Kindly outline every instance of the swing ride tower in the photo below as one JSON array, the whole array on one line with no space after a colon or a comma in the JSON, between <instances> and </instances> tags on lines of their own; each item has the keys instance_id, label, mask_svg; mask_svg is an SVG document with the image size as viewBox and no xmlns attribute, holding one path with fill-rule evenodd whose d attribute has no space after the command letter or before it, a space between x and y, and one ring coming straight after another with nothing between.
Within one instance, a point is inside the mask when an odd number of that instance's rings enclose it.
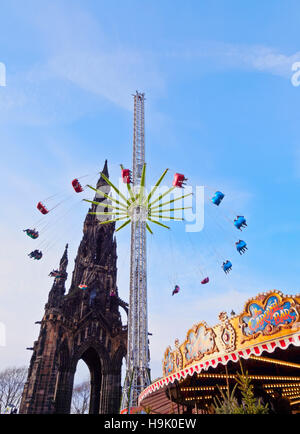
<instances>
[{"instance_id":1,"label":"swing ride tower","mask_svg":"<svg viewBox=\"0 0 300 434\"><path fill-rule=\"evenodd\" d=\"M118 221L125 220L115 231L116 233L131 223L130 282L127 347L126 376L122 392L121 413L131 413L138 405L138 398L140 394L150 383L148 328L147 305L147 271L146 248L146 230L153 234L148 221L170 230L170 227L158 221L163 218L167 220L182 220L184 219L164 214L172 211L183 210L187 208L170 208L170 204L192 194L182 195L166 202L161 202L162 198L168 195L178 187L183 187L185 179L184 175L176 173L171 188L155 197L154 195L168 171L166 168L148 195L145 190L146 165L145 160L144 106L145 95L136 91L134 98L133 168L132 172L121 165L123 182L127 185L129 197L125 197L123 193L112 183L103 172L101 176L116 194L115 198L90 185L86 185L108 201L102 203L86 199L82 200L98 205L96 210L89 213L101 216L99 224L103 225ZM168 206L167 210L163 206Z\"/></svg>"},{"instance_id":2,"label":"swing ride tower","mask_svg":"<svg viewBox=\"0 0 300 434\"><path fill-rule=\"evenodd\" d=\"M147 271L146 248L146 221L145 214L148 210L142 206L134 206L132 210L131 227L131 243L130 276L129 303L127 353L126 374L122 395L121 410L128 409L129 413L131 408L137 406L139 395L150 383L148 332L147 299ZM134 120L133 143L132 180L133 195L139 187L140 188L142 176L143 168L145 164L145 140L144 117L144 104L145 98L143 93L136 92L134 96Z\"/></svg>"}]
</instances>

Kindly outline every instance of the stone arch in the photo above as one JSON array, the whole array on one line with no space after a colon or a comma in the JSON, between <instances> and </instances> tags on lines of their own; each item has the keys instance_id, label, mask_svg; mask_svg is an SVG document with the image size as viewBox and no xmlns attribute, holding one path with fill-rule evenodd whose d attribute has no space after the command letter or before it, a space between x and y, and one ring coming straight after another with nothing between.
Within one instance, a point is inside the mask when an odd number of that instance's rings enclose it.
<instances>
[{"instance_id":1,"label":"stone arch","mask_svg":"<svg viewBox=\"0 0 300 434\"><path fill-rule=\"evenodd\" d=\"M75 350L72 358L71 365L71 366L74 371L75 372L77 364L79 359L81 359L83 354L90 348L92 348L98 353L100 360L102 364L102 368L104 371L109 369L110 367L110 359L109 354L107 351L106 347L100 342L95 343L95 339L87 339Z\"/></svg>"},{"instance_id":2,"label":"stone arch","mask_svg":"<svg viewBox=\"0 0 300 434\"><path fill-rule=\"evenodd\" d=\"M102 379L102 366L99 355L93 346L89 346L81 355L80 359L84 361L88 368L90 373L90 393L89 414L99 414L100 404L101 383Z\"/></svg>"},{"instance_id":3,"label":"stone arch","mask_svg":"<svg viewBox=\"0 0 300 434\"><path fill-rule=\"evenodd\" d=\"M124 345L120 345L117 350L114 354L112 360L112 370L116 372L120 372L121 368L122 362L123 357L126 357L127 351Z\"/></svg>"},{"instance_id":4,"label":"stone arch","mask_svg":"<svg viewBox=\"0 0 300 434\"><path fill-rule=\"evenodd\" d=\"M107 395L107 384L109 382L107 377L111 367L111 362L108 351L104 345L100 343L96 343L91 339L84 342L74 353L71 365L71 370L75 373L77 364L80 359L84 361L88 367L90 372L90 397L89 414L96 414L110 412L103 410L109 409L110 398Z\"/></svg>"},{"instance_id":5,"label":"stone arch","mask_svg":"<svg viewBox=\"0 0 300 434\"><path fill-rule=\"evenodd\" d=\"M123 308L127 316L128 316L128 312L129 308L128 303L127 303L118 297L117 302L118 300L118 305Z\"/></svg>"}]
</instances>

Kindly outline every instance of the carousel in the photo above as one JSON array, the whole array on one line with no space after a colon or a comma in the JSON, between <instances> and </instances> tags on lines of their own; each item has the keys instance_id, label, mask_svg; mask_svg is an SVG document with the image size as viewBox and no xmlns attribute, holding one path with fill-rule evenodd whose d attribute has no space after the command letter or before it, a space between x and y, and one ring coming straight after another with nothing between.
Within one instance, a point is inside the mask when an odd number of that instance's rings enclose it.
<instances>
[{"instance_id":1,"label":"carousel","mask_svg":"<svg viewBox=\"0 0 300 434\"><path fill-rule=\"evenodd\" d=\"M169 346L165 351L163 361L163 376L148 386L139 396L139 406L154 414L209 413L216 396L220 396L220 391L233 388L236 383L236 374L242 370L248 373L255 395L271 401L279 393L283 398L288 399L292 414L300 412L300 331L300 295L284 295L281 291L274 290L267 293L262 293L247 301L243 311L238 315L232 312L230 316L224 312L219 313L219 323L211 328L203 321L196 324L187 332L185 341L180 344L177 338L173 349Z\"/></svg>"}]
</instances>

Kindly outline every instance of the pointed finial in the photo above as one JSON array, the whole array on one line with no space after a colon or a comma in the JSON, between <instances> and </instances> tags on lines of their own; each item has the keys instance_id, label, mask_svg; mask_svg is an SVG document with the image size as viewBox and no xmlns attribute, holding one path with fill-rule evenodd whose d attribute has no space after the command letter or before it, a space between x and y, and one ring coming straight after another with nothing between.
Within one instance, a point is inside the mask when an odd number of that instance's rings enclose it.
<instances>
[{"instance_id":1,"label":"pointed finial","mask_svg":"<svg viewBox=\"0 0 300 434\"><path fill-rule=\"evenodd\" d=\"M102 173L108 178L109 178L108 167L107 160L105 160L105 162L102 172L100 172L100 176L101 174ZM106 185L107 185L106 180L105 182L103 178L102 177L101 175L97 183L97 188L99 189L101 186Z\"/></svg>"},{"instance_id":2,"label":"pointed finial","mask_svg":"<svg viewBox=\"0 0 300 434\"><path fill-rule=\"evenodd\" d=\"M68 264L68 257L67 252L68 248L68 244L66 244L64 252L62 257L60 261L60 267L61 271L63 268L65 272L66 269Z\"/></svg>"},{"instance_id":3,"label":"pointed finial","mask_svg":"<svg viewBox=\"0 0 300 434\"><path fill-rule=\"evenodd\" d=\"M102 172L107 177L109 177L108 170L108 165L107 160L106 158L105 162Z\"/></svg>"}]
</instances>

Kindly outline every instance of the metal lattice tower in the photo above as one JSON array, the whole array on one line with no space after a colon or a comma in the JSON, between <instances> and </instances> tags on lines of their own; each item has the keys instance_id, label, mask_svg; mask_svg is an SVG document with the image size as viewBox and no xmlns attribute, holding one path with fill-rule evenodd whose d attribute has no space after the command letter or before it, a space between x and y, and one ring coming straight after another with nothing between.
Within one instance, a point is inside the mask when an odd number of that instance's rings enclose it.
<instances>
[{"instance_id":1,"label":"metal lattice tower","mask_svg":"<svg viewBox=\"0 0 300 434\"><path fill-rule=\"evenodd\" d=\"M128 335L126 376L122 394L121 409L122 414L138 406L138 396L150 383L148 331L147 305L146 230L153 234L148 222L170 229L170 227L158 221L163 218L169 220L183 220L185 219L163 214L167 212L188 209L186 208L169 208L171 204L193 194L189 193L165 202L160 200L172 192L175 188L183 186L186 179L183 174L175 174L172 186L156 198L154 195L168 171L166 168L148 195L145 190L146 165L145 159L144 108L144 93L137 92L134 96L134 124L132 181L130 171L121 165L123 182L126 183L130 198L126 198L122 192L108 179L104 172L101 176L117 195L117 198L113 198L97 188L87 185L91 189L110 201L107 203L85 199L85 201L97 205L97 210L89 212L91 214L101 216L99 224L109 224L117 221L126 220L116 229L116 233L131 223L131 248L129 309L128 322Z\"/></svg>"},{"instance_id":2,"label":"metal lattice tower","mask_svg":"<svg viewBox=\"0 0 300 434\"><path fill-rule=\"evenodd\" d=\"M146 221L138 218L132 218L131 227L131 251L130 274L130 288L129 305L128 328L127 363L125 380L122 397L121 409L137 407L139 394L150 384L149 355L148 334L147 299L147 287L146 234ZM141 181L143 167L145 163L145 145L144 122L144 94L137 92L134 96L134 124L132 173L133 191L140 185Z\"/></svg>"}]
</instances>

